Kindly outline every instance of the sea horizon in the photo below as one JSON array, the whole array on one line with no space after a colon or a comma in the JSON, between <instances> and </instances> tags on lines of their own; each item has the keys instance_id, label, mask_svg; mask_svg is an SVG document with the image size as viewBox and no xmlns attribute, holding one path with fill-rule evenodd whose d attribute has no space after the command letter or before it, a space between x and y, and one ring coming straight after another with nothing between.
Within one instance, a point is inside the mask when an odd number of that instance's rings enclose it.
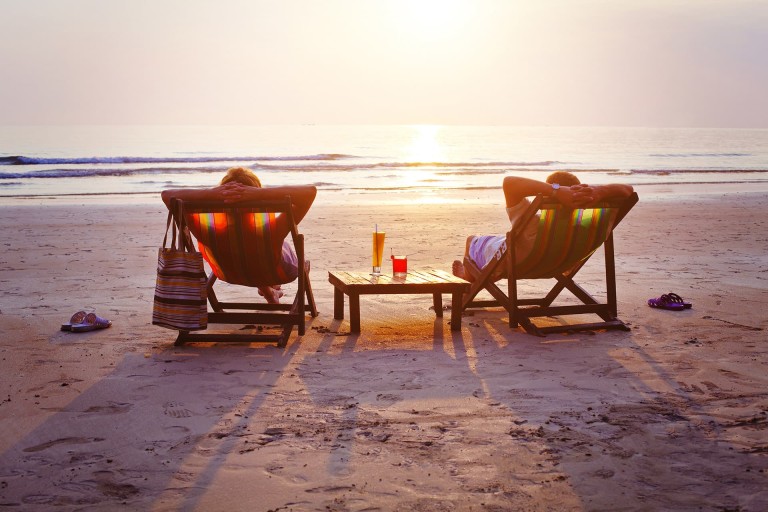
<instances>
[{"instance_id":1,"label":"sea horizon","mask_svg":"<svg viewBox=\"0 0 768 512\"><path fill-rule=\"evenodd\" d=\"M266 186L286 184L312 184L322 191L359 197L393 194L411 197L437 197L444 193L454 196L498 189L505 174L522 174L539 180L555 170L573 170L587 183L621 182L636 186L690 184L768 184L768 129L720 128L531 127L507 126L411 125L61 125L57 126L0 126L0 202L39 197L57 198L87 196L151 196L166 188L214 186L229 167L242 166L254 169Z\"/></svg>"}]
</instances>

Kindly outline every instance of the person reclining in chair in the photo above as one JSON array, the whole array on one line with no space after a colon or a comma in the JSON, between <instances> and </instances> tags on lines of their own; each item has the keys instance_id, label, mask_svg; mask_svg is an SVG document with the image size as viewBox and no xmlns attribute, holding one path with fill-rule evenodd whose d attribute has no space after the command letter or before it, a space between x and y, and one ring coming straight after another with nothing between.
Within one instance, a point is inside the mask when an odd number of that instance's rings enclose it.
<instances>
[{"instance_id":1,"label":"person reclining in chair","mask_svg":"<svg viewBox=\"0 0 768 512\"><path fill-rule=\"evenodd\" d=\"M241 167L236 167L228 170L226 174L222 179L219 186L206 189L172 189L163 191L161 195L164 202L169 209L173 199L178 199L190 201L220 201L226 203L235 203L240 201L282 199L287 195L291 196L295 223L298 224L308 212L316 196L316 187L306 187L284 186L277 188L263 188L259 179L251 170ZM288 224L278 220L278 229L275 240L282 243L282 256L280 264L282 269L290 279L295 279L298 275L298 259L293 248L286 238L291 230ZM267 302L277 304L282 295L281 286L277 285L258 287L259 293L264 296Z\"/></svg>"},{"instance_id":2,"label":"person reclining in chair","mask_svg":"<svg viewBox=\"0 0 768 512\"><path fill-rule=\"evenodd\" d=\"M579 207L588 206L602 200L629 197L633 192L633 186L618 184L592 185L582 184L574 174L564 171L558 171L551 174L545 182L522 177L508 176L504 178L503 185L507 213L512 228L532 202L526 198L540 194L553 198L567 207ZM466 239L464 259L470 259L481 270L490 262L506 240L506 235L472 235ZM525 227L521 237L517 239L515 250L516 260L520 261L528 255L532 249L537 233L538 217L534 217ZM473 276L465 270L463 261L454 260L452 268L453 275L472 282Z\"/></svg>"}]
</instances>

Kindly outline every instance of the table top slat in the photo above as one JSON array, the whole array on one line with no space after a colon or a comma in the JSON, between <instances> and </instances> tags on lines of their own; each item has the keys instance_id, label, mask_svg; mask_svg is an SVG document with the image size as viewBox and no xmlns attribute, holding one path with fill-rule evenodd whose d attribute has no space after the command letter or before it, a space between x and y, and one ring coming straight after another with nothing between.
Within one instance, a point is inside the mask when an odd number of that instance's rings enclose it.
<instances>
[{"instance_id":1,"label":"table top slat","mask_svg":"<svg viewBox=\"0 0 768 512\"><path fill-rule=\"evenodd\" d=\"M456 283L460 283L465 282L465 280L453 275L453 274L441 269L436 269L430 268L428 269L424 269L424 272L435 278L448 282Z\"/></svg>"},{"instance_id":2,"label":"table top slat","mask_svg":"<svg viewBox=\"0 0 768 512\"><path fill-rule=\"evenodd\" d=\"M426 283L433 282L433 280L419 272L420 271L411 271L403 278L406 282L413 283Z\"/></svg>"},{"instance_id":3,"label":"table top slat","mask_svg":"<svg viewBox=\"0 0 768 512\"><path fill-rule=\"evenodd\" d=\"M373 276L368 273L348 271L329 271L329 281L341 283L345 289L351 290L360 293L407 294L412 293L436 293L443 292L447 293L457 289L470 288L468 282L441 270L429 269L412 270L405 276L400 277L384 274L377 276Z\"/></svg>"},{"instance_id":4,"label":"table top slat","mask_svg":"<svg viewBox=\"0 0 768 512\"><path fill-rule=\"evenodd\" d=\"M349 284L369 284L370 282L369 278L373 276L365 275L360 273L352 272L343 272L338 277L343 281Z\"/></svg>"}]
</instances>

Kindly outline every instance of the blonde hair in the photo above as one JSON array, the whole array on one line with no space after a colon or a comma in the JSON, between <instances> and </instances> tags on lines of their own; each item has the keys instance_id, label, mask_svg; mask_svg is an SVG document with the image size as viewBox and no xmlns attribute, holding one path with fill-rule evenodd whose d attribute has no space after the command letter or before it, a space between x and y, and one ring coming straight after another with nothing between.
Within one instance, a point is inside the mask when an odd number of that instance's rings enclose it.
<instances>
[{"instance_id":1,"label":"blonde hair","mask_svg":"<svg viewBox=\"0 0 768 512\"><path fill-rule=\"evenodd\" d=\"M249 186L261 188L262 185L258 177L249 169L242 167L235 167L229 169L226 174L221 180L220 184L222 185L233 181Z\"/></svg>"},{"instance_id":2,"label":"blonde hair","mask_svg":"<svg viewBox=\"0 0 768 512\"><path fill-rule=\"evenodd\" d=\"M573 174L569 172L565 171L556 171L551 174L547 177L546 182L550 184L558 184L562 186L571 186L575 185L580 184L580 180Z\"/></svg>"}]
</instances>

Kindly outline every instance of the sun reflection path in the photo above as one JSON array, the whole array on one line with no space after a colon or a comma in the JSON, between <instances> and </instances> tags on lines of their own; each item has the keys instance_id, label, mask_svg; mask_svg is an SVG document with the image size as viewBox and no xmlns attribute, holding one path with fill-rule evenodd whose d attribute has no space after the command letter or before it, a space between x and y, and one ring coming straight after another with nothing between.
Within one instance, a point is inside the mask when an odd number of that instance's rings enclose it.
<instances>
[{"instance_id":1,"label":"sun reflection path","mask_svg":"<svg viewBox=\"0 0 768 512\"><path fill-rule=\"evenodd\" d=\"M397 181L398 187L409 188L422 186L428 183L436 187L443 179L435 173L433 168L428 164L444 161L444 152L439 140L440 126L426 125L413 126L413 136L408 145L404 149L404 161L408 164L426 164L415 166L406 166L399 171Z\"/></svg>"},{"instance_id":2,"label":"sun reflection path","mask_svg":"<svg viewBox=\"0 0 768 512\"><path fill-rule=\"evenodd\" d=\"M410 162L429 163L442 161L444 157L444 151L439 141L438 137L441 127L432 125L414 126L415 133L410 145L407 149L406 159Z\"/></svg>"}]
</instances>

